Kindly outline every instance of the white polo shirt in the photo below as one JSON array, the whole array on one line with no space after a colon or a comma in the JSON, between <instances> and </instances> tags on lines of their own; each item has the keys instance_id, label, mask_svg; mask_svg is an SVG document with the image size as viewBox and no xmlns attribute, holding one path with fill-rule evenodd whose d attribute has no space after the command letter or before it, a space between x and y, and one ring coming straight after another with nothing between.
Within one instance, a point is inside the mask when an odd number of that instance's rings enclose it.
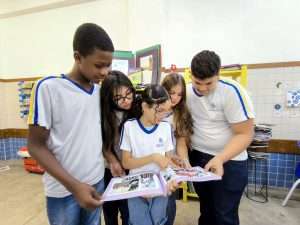
<instances>
[{"instance_id":1,"label":"white polo shirt","mask_svg":"<svg viewBox=\"0 0 300 225\"><path fill-rule=\"evenodd\" d=\"M240 84L233 80L227 79L220 79L217 84L216 89L207 96L202 96L193 88L191 83L187 87L187 104L194 121L194 133L191 138L191 145L193 149L212 155L216 155L223 151L224 148L233 135L230 125L231 124L242 122L254 117L254 111L252 102L246 91ZM245 149L243 152L236 156L233 160L247 160L247 153Z\"/></svg>"},{"instance_id":2,"label":"white polo shirt","mask_svg":"<svg viewBox=\"0 0 300 225\"><path fill-rule=\"evenodd\" d=\"M120 148L121 150L131 152L132 157L136 158L145 157L150 155L154 153L158 153L165 156L165 153L174 149L172 141L172 136L171 125L166 122L161 122L150 129L146 129L140 121L136 119L132 119L125 122L122 132L121 131ZM130 170L130 174L141 172L153 171L154 172L159 172L160 168L156 163L151 163L142 167Z\"/></svg>"},{"instance_id":3,"label":"white polo shirt","mask_svg":"<svg viewBox=\"0 0 300 225\"><path fill-rule=\"evenodd\" d=\"M103 178L104 172L104 162L102 152L102 146L100 112L100 104L99 85L94 84L91 89L87 91L77 84L63 75L57 77L53 76L44 78L35 83L31 97L31 103L28 124L38 125L51 131L47 144L49 149L65 170L74 177L82 182L92 185L97 183ZM46 172L43 177L46 195L50 197L64 197L72 194L66 188L53 177Z\"/></svg>"}]
</instances>

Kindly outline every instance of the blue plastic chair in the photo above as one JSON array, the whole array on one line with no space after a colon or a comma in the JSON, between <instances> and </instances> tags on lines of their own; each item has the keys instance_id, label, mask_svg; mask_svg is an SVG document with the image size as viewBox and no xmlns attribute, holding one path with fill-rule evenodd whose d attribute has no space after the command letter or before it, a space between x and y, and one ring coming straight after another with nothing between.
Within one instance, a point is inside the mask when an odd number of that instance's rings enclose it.
<instances>
[{"instance_id":1,"label":"blue plastic chair","mask_svg":"<svg viewBox=\"0 0 300 225\"><path fill-rule=\"evenodd\" d=\"M292 187L284 200L282 204L282 206L284 206L288 203L287 202L290 198L293 192L297 187L300 183L300 164L299 162L296 168L295 173L295 174L297 178L297 179L294 183Z\"/></svg>"}]
</instances>

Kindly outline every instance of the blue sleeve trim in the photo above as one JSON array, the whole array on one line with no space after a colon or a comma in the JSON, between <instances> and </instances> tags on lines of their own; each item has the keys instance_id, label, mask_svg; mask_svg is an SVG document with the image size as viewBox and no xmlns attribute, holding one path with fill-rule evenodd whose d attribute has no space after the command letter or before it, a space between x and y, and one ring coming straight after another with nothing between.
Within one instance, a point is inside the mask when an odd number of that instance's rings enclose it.
<instances>
[{"instance_id":1,"label":"blue sleeve trim","mask_svg":"<svg viewBox=\"0 0 300 225\"><path fill-rule=\"evenodd\" d=\"M38 109L38 94L40 86L42 83L43 82L49 79L55 78L59 78L55 76L49 76L47 77L46 77L38 82L35 92L35 101L34 105L35 103L34 112L34 125L38 125L38 116L39 118Z\"/></svg>"},{"instance_id":2,"label":"blue sleeve trim","mask_svg":"<svg viewBox=\"0 0 300 225\"><path fill-rule=\"evenodd\" d=\"M244 114L247 119L251 119L250 118L247 113L244 102L240 93L237 87L230 83L226 82L222 80L219 80L220 82L226 85L230 86L234 89L237 94L243 109Z\"/></svg>"}]
</instances>

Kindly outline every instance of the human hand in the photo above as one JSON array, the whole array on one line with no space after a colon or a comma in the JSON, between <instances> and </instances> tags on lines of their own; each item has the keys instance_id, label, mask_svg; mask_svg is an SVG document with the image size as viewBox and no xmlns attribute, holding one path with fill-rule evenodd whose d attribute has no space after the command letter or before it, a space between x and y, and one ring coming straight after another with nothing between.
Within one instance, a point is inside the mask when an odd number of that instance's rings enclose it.
<instances>
[{"instance_id":1,"label":"human hand","mask_svg":"<svg viewBox=\"0 0 300 225\"><path fill-rule=\"evenodd\" d=\"M110 170L113 177L117 177L124 176L125 174L125 172L121 165L119 161L116 161L112 163L109 163Z\"/></svg>"},{"instance_id":2,"label":"human hand","mask_svg":"<svg viewBox=\"0 0 300 225\"><path fill-rule=\"evenodd\" d=\"M84 208L91 210L93 210L101 205L101 197L99 193L97 192L95 188L90 185L83 183L79 182L76 186L73 191L73 194L76 199L81 207Z\"/></svg>"},{"instance_id":3,"label":"human hand","mask_svg":"<svg viewBox=\"0 0 300 225\"><path fill-rule=\"evenodd\" d=\"M190 164L188 159L183 159L176 155L172 155L171 157L171 161L173 164L174 165L177 167L185 168L188 169L186 168L191 168L192 166Z\"/></svg>"},{"instance_id":4,"label":"human hand","mask_svg":"<svg viewBox=\"0 0 300 225\"><path fill-rule=\"evenodd\" d=\"M167 167L170 163L170 159L158 153L154 153L153 155L152 153L152 158L155 163L162 169L168 168Z\"/></svg>"},{"instance_id":5,"label":"human hand","mask_svg":"<svg viewBox=\"0 0 300 225\"><path fill-rule=\"evenodd\" d=\"M173 194L171 193L177 190L179 186L177 182L174 180L172 180L168 182L167 185L167 192L168 190L167 194L169 195Z\"/></svg>"},{"instance_id":6,"label":"human hand","mask_svg":"<svg viewBox=\"0 0 300 225\"><path fill-rule=\"evenodd\" d=\"M171 162L172 166L177 167L184 168L184 162L179 156L175 155L171 155L170 157L169 155Z\"/></svg>"},{"instance_id":7,"label":"human hand","mask_svg":"<svg viewBox=\"0 0 300 225\"><path fill-rule=\"evenodd\" d=\"M214 157L206 164L204 168L206 170L204 171L209 171L214 173L219 176L223 176L224 172L223 164L223 160L220 157L216 156Z\"/></svg>"},{"instance_id":8,"label":"human hand","mask_svg":"<svg viewBox=\"0 0 300 225\"><path fill-rule=\"evenodd\" d=\"M192 167L188 159L184 159L183 162L184 160L184 167L185 169L189 169L192 168Z\"/></svg>"}]
</instances>

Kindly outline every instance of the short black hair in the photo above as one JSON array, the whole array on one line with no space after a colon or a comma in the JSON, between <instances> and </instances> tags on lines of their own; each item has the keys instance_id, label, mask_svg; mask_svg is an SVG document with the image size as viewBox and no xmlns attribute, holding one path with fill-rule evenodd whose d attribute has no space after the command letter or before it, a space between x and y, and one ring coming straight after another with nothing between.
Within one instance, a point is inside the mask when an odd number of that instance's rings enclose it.
<instances>
[{"instance_id":1,"label":"short black hair","mask_svg":"<svg viewBox=\"0 0 300 225\"><path fill-rule=\"evenodd\" d=\"M99 50L112 52L114 51L114 47L111 39L104 29L97 25L98 24L88 23L84 23L78 27L74 35L73 42L73 51L78 51L82 56L86 56L90 54L92 54L95 49L99 49Z\"/></svg>"},{"instance_id":2,"label":"short black hair","mask_svg":"<svg viewBox=\"0 0 300 225\"><path fill-rule=\"evenodd\" d=\"M191 63L191 67L192 75L197 78L201 80L202 80L213 77L213 76L218 75L219 71L221 67L221 62L220 57L213 51L205 50L200 52L194 56Z\"/></svg>"}]
</instances>

